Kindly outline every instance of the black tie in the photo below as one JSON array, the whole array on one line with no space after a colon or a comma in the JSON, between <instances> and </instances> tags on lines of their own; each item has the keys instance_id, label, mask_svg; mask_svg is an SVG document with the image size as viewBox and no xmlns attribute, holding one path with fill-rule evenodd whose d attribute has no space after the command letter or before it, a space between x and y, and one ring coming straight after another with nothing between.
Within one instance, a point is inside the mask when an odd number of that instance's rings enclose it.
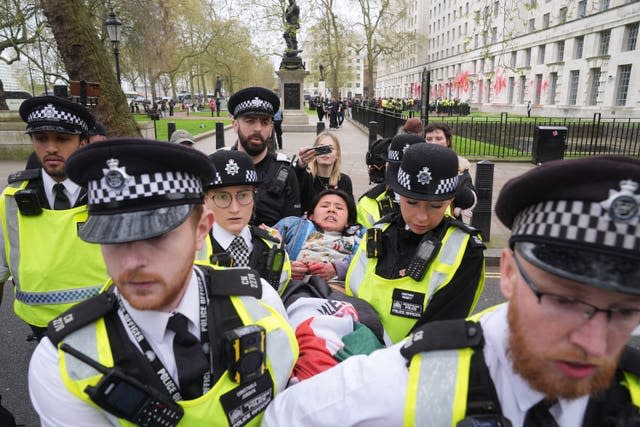
<instances>
[{"instance_id":1,"label":"black tie","mask_svg":"<svg viewBox=\"0 0 640 427\"><path fill-rule=\"evenodd\" d=\"M54 201L54 210L61 210L70 209L71 205L69 200L64 191L65 187L62 183L56 183L53 187L53 192L55 196Z\"/></svg>"},{"instance_id":2,"label":"black tie","mask_svg":"<svg viewBox=\"0 0 640 427\"><path fill-rule=\"evenodd\" d=\"M202 395L202 389L203 375L209 368L209 362L202 349L202 347L198 339L188 331L188 319L183 315L179 313L175 313L168 321L167 328L175 332L173 343L173 350L178 374L181 394L184 400L190 400L198 397Z\"/></svg>"},{"instance_id":3,"label":"black tie","mask_svg":"<svg viewBox=\"0 0 640 427\"><path fill-rule=\"evenodd\" d=\"M557 423L549 411L549 408L554 405L557 401L550 401L543 399L527 411L524 422L523 427L558 427Z\"/></svg>"},{"instance_id":4,"label":"black tie","mask_svg":"<svg viewBox=\"0 0 640 427\"><path fill-rule=\"evenodd\" d=\"M244 239L240 236L236 236L230 244L228 249L233 257L235 267L245 267L249 265L249 252L248 247Z\"/></svg>"}]
</instances>

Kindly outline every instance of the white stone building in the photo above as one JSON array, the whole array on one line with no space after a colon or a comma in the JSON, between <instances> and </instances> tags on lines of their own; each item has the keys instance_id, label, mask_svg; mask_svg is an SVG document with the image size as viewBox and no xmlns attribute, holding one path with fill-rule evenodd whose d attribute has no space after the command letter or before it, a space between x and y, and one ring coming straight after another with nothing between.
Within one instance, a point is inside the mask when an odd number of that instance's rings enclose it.
<instances>
[{"instance_id":1,"label":"white stone building","mask_svg":"<svg viewBox=\"0 0 640 427\"><path fill-rule=\"evenodd\" d=\"M331 96L333 95L340 96L344 98L351 97L361 97L363 93L364 84L365 64L366 60L364 54L356 54L349 48L345 57L347 74L352 77L343 86L339 88L339 94L331 94L330 89L326 84L328 70L325 68L324 72L325 76L325 82L319 82L318 65L308 58L302 57L308 71L315 71L304 81L304 93L312 96L325 95Z\"/></svg>"},{"instance_id":2,"label":"white stone building","mask_svg":"<svg viewBox=\"0 0 640 427\"><path fill-rule=\"evenodd\" d=\"M603 117L623 117L640 118L640 79L631 77L640 75L640 44L638 40L640 17L640 1L636 0L419 0L412 5L404 25L423 35L426 41L420 46L414 46L402 61L380 60L377 71L376 95L384 97L419 97L422 71L427 66L431 71L431 98L456 98L470 102L478 111L526 114L526 105L530 100L535 115L589 117L600 112Z\"/></svg>"}]
</instances>

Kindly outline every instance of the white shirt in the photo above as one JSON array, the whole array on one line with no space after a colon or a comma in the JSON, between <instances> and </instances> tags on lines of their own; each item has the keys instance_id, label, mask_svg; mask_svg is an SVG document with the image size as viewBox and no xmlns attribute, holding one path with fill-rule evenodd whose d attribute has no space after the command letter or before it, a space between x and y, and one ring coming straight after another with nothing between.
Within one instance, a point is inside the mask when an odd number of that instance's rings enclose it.
<instances>
[{"instance_id":1,"label":"white shirt","mask_svg":"<svg viewBox=\"0 0 640 427\"><path fill-rule=\"evenodd\" d=\"M4 283L8 279L11 274L8 263L6 259L5 249L5 245L2 226L0 228L0 283ZM53 193L53 187L57 182L52 178L42 169L41 174L44 191L48 201L49 206L53 206L55 197ZM69 199L71 206L74 206L81 192L81 187L69 179L67 178L62 183L65 187L65 193Z\"/></svg>"},{"instance_id":2,"label":"white shirt","mask_svg":"<svg viewBox=\"0 0 640 427\"><path fill-rule=\"evenodd\" d=\"M333 425L347 426L388 427L403 425L408 375L406 360L400 353L402 341L394 346L374 352L369 356L354 356L321 374L293 386L277 395L266 411L262 426L275 427L299 426L312 427L323 427ZM506 353L508 332L507 321L507 305L505 304L481 318L485 339L484 356L497 392L504 415L511 421L514 427L522 426L526 411L542 399L543 395L530 387L525 380L512 370L512 364ZM574 427L581 424L588 401L588 396L574 400L561 400L549 410L561 427Z\"/></svg>"},{"instance_id":3,"label":"white shirt","mask_svg":"<svg viewBox=\"0 0 640 427\"><path fill-rule=\"evenodd\" d=\"M212 234L215 239L222 247L226 252L233 240L236 236L220 226L217 222L214 222L212 229ZM245 226L240 232L239 236L242 237L247 245L249 254L252 254L253 248L251 232L248 226Z\"/></svg>"},{"instance_id":4,"label":"white shirt","mask_svg":"<svg viewBox=\"0 0 640 427\"><path fill-rule=\"evenodd\" d=\"M79 399L68 390L63 383L60 375L57 350L46 336L37 346L30 361L29 372L29 390L33 407L39 415L43 427L90 426L102 426L117 425L116 418L94 407ZM174 332L166 329L167 322L173 313L181 313L189 319L188 327L190 332L199 339L200 335L199 320L199 291L196 275L192 274L183 298L174 311L170 312L146 311L134 309L124 298L122 300L126 309L140 329L150 345L174 380L178 384L177 370L172 348ZM266 281L262 281L263 296L261 300L272 307L287 319L283 305L278 295ZM131 341L137 345L129 329L125 327Z\"/></svg>"}]
</instances>

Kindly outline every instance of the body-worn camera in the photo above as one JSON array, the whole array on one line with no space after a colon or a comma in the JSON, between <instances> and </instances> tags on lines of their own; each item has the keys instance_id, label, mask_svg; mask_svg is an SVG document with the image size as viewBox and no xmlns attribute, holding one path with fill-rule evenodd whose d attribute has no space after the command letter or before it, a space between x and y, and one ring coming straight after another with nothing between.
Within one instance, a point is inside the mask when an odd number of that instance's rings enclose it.
<instances>
[{"instance_id":1,"label":"body-worn camera","mask_svg":"<svg viewBox=\"0 0 640 427\"><path fill-rule=\"evenodd\" d=\"M159 426L168 427L176 426L183 416L183 409L175 402L153 388L124 373L119 369L106 367L65 343L61 345L61 350L71 355L104 375L95 386L86 386L85 391L92 401L98 406L116 417L125 419L137 425L151 427Z\"/></svg>"},{"instance_id":2,"label":"body-worn camera","mask_svg":"<svg viewBox=\"0 0 640 427\"><path fill-rule=\"evenodd\" d=\"M24 190L17 191L14 195L15 200L19 210L22 215L27 216L34 216L38 215L42 213L42 205L39 198L37 190L32 189L22 189Z\"/></svg>"},{"instance_id":3,"label":"body-worn camera","mask_svg":"<svg viewBox=\"0 0 640 427\"><path fill-rule=\"evenodd\" d=\"M247 325L224 333L224 345L229 375L233 381L240 384L257 379L266 372L266 360L265 356L266 336L266 331L261 325Z\"/></svg>"},{"instance_id":4,"label":"body-worn camera","mask_svg":"<svg viewBox=\"0 0 640 427\"><path fill-rule=\"evenodd\" d=\"M329 145L318 145L320 146L316 146L313 148L315 151L316 155L322 155L331 153L333 151L333 147Z\"/></svg>"}]
</instances>

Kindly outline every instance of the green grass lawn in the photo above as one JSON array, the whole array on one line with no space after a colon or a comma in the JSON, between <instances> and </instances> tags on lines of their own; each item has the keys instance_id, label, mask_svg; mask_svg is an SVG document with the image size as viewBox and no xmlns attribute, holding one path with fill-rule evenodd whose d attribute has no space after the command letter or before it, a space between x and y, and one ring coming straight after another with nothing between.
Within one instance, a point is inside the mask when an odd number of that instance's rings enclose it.
<instances>
[{"instance_id":1,"label":"green grass lawn","mask_svg":"<svg viewBox=\"0 0 640 427\"><path fill-rule=\"evenodd\" d=\"M184 129L193 134L194 136L205 132L214 131L217 122L223 122L225 127L233 122L231 118L215 117L211 119L210 112L208 113L191 113L191 118L164 117L156 121L156 138L161 141L168 141L168 123L173 121L176 125L176 129ZM133 115L137 121L141 122L150 121L149 116L142 114ZM201 119L194 119L193 117L201 117Z\"/></svg>"}]
</instances>

